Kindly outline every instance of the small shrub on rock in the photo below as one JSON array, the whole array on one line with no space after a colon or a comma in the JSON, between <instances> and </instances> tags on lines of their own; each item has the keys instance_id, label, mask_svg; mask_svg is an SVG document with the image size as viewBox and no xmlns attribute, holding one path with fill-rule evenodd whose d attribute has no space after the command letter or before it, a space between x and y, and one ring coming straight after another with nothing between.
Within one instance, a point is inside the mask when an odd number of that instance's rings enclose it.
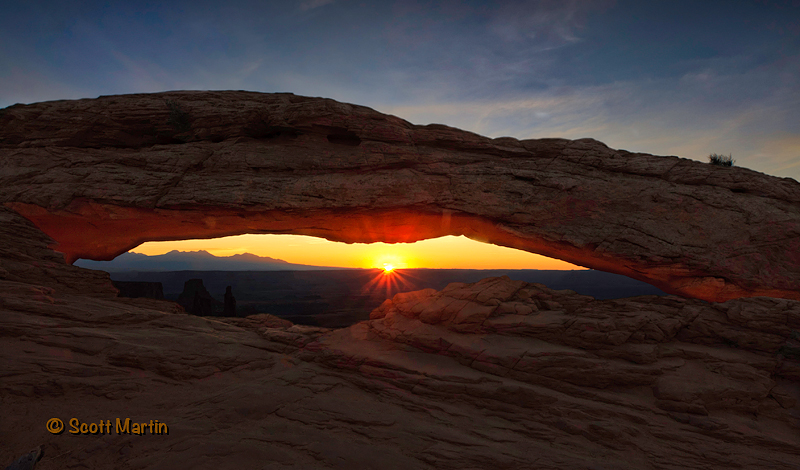
<instances>
[{"instance_id":1,"label":"small shrub on rock","mask_svg":"<svg viewBox=\"0 0 800 470\"><path fill-rule=\"evenodd\" d=\"M709 155L709 163L713 165L729 167L733 166L736 160L733 160L731 155L725 156L714 153Z\"/></svg>"}]
</instances>

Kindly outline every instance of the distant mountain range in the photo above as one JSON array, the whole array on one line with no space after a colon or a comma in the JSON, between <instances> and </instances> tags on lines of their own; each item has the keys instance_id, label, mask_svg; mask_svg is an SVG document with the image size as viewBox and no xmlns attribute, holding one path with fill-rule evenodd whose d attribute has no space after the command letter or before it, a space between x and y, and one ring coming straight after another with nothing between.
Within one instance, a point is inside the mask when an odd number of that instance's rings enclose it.
<instances>
[{"instance_id":1,"label":"distant mountain range","mask_svg":"<svg viewBox=\"0 0 800 470\"><path fill-rule=\"evenodd\" d=\"M131 272L136 271L145 272L190 271L252 271L311 270L338 270L350 268L343 268L316 266L289 263L283 260L246 253L225 257L218 257L206 251L183 252L174 250L162 255L150 256L138 253L127 252L110 261L96 261L80 259L73 263L77 266L90 269L102 270L108 272Z\"/></svg>"}]
</instances>

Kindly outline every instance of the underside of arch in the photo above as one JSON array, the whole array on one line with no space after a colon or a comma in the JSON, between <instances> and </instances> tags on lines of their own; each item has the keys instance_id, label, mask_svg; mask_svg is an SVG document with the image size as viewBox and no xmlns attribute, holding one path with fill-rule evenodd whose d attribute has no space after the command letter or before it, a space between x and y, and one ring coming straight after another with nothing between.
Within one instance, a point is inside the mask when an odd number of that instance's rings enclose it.
<instances>
[{"instance_id":1,"label":"underside of arch","mask_svg":"<svg viewBox=\"0 0 800 470\"><path fill-rule=\"evenodd\" d=\"M676 157L662 157L611 149L594 140L488 138L442 125L417 126L367 108L318 98L242 92L173 92L156 94L103 97L93 100L63 101L7 108L0 116L1 201L50 236L69 264L79 258L108 260L146 241L209 238L247 233L278 233L311 235L342 242L406 242L457 234L643 280L671 293L713 301L749 296L783 297L800 300L800 183L739 168L723 168Z\"/></svg>"}]
</instances>

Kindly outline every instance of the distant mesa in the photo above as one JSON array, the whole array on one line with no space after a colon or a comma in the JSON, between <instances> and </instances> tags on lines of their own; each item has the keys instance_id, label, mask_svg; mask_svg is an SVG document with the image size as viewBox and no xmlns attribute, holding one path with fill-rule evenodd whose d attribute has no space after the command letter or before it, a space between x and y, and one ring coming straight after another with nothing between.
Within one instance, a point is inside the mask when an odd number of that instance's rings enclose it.
<instances>
[{"instance_id":1,"label":"distant mesa","mask_svg":"<svg viewBox=\"0 0 800 470\"><path fill-rule=\"evenodd\" d=\"M164 300L163 286L161 282L133 281L122 281L112 280L113 285L119 290L118 297L137 298L149 298L161 300Z\"/></svg>"},{"instance_id":2,"label":"distant mesa","mask_svg":"<svg viewBox=\"0 0 800 470\"><path fill-rule=\"evenodd\" d=\"M211 295L205 287L202 279L190 279L185 282L184 289L178 298L177 303L181 305L188 313L200 316L221 316L223 309L222 304L211 296Z\"/></svg>"},{"instance_id":3,"label":"distant mesa","mask_svg":"<svg viewBox=\"0 0 800 470\"><path fill-rule=\"evenodd\" d=\"M237 317L236 301L233 295L231 286L227 286L224 296L224 302L217 301L210 293L205 286L203 280L194 278L185 281L183 290L177 298L177 303L189 314L200 316Z\"/></svg>"},{"instance_id":4,"label":"distant mesa","mask_svg":"<svg viewBox=\"0 0 800 470\"><path fill-rule=\"evenodd\" d=\"M376 308L386 299L397 293L433 288L439 290L454 282L475 282L488 277L508 276L516 280L544 284L553 289L567 289L599 299L610 299L646 295L666 295L654 286L624 276L593 270L554 271L542 270L480 270L458 269L412 269L403 270L403 282L378 284L384 276L376 270L361 269L274 271L201 271L153 272L137 271L110 273L111 280L157 282L162 284L165 298L176 301L184 293L186 281L190 279L202 279L204 286L216 300L224 300L223 294L230 286L235 297L235 313L223 315L242 317L259 313L269 313L298 324L336 328L348 326L367 319L369 312Z\"/></svg>"},{"instance_id":5,"label":"distant mesa","mask_svg":"<svg viewBox=\"0 0 800 470\"><path fill-rule=\"evenodd\" d=\"M235 298L232 293L232 286L227 286L226 291L224 295L224 307L223 316L230 317L235 317L237 312L236 307L236 302Z\"/></svg>"},{"instance_id":6,"label":"distant mesa","mask_svg":"<svg viewBox=\"0 0 800 470\"><path fill-rule=\"evenodd\" d=\"M122 254L110 261L97 261L81 259L75 262L76 266L110 272L127 272L132 271L151 272L174 271L265 271L290 270L343 269L347 268L337 268L313 266L289 263L283 260L246 253L223 257L218 257L204 250L187 252L174 250L165 254L151 256L139 253L128 252Z\"/></svg>"}]
</instances>

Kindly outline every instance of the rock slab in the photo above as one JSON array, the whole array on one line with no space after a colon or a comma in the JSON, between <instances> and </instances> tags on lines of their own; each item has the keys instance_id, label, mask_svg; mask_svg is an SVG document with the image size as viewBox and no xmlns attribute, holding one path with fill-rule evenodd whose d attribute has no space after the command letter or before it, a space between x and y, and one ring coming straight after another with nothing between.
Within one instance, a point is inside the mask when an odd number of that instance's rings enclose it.
<instances>
[{"instance_id":1,"label":"rock slab","mask_svg":"<svg viewBox=\"0 0 800 470\"><path fill-rule=\"evenodd\" d=\"M595 140L488 138L442 125L419 126L365 107L289 94L185 91L15 105L0 111L0 202L26 217L55 241L53 245L70 263L79 258L110 259L145 241L213 237L246 233L290 233L312 235L345 242L407 242L446 235L458 235L525 250L648 282L667 292L716 302L753 295L800 299L800 183L788 178L777 178L742 168L726 168L685 159L614 150Z\"/></svg>"},{"instance_id":2,"label":"rock slab","mask_svg":"<svg viewBox=\"0 0 800 470\"><path fill-rule=\"evenodd\" d=\"M161 282L135 281L112 281L112 285L119 290L119 296L122 297L136 298L141 297L156 299L164 299L163 286Z\"/></svg>"},{"instance_id":3,"label":"rock slab","mask_svg":"<svg viewBox=\"0 0 800 470\"><path fill-rule=\"evenodd\" d=\"M0 113L0 359L1 462L12 462L39 442L48 447L36 470L71 468L464 469L797 469L800 457L800 302L787 298L797 294L797 183L739 169L612 150L595 141L489 139L442 126L415 126L368 109L319 99L237 92L179 92L14 106ZM463 234L647 279L667 289L710 301L674 296L602 300L502 277L395 295L371 313L370 319L345 329L305 328L265 314L243 318L195 317L173 302L119 296L107 273L71 266L74 257L109 257L145 240L242 233L249 231L304 233L348 241L408 241L443 234ZM45 424L53 417L90 423L116 418L167 423L168 435L49 433Z\"/></svg>"},{"instance_id":4,"label":"rock slab","mask_svg":"<svg viewBox=\"0 0 800 470\"><path fill-rule=\"evenodd\" d=\"M0 429L0 460L10 461L35 442L44 442L49 450L36 470L78 467L132 469L208 468L327 469L331 468L456 469L460 468L670 470L721 468L795 470L800 453L800 302L773 298L749 298L711 304L692 299L650 296L604 301L503 278L490 278L474 284L455 284L443 289L398 294L372 313L372 319L344 329L304 328L264 314L245 318L201 317L180 313L167 301L67 295L54 290L49 298L30 296L33 286L0 281L4 301L0 321L0 358L7 366L0 388L5 423ZM89 423L120 417L143 423L155 419L169 426L169 435L106 434L81 436L48 434L44 424L52 417Z\"/></svg>"}]
</instances>

